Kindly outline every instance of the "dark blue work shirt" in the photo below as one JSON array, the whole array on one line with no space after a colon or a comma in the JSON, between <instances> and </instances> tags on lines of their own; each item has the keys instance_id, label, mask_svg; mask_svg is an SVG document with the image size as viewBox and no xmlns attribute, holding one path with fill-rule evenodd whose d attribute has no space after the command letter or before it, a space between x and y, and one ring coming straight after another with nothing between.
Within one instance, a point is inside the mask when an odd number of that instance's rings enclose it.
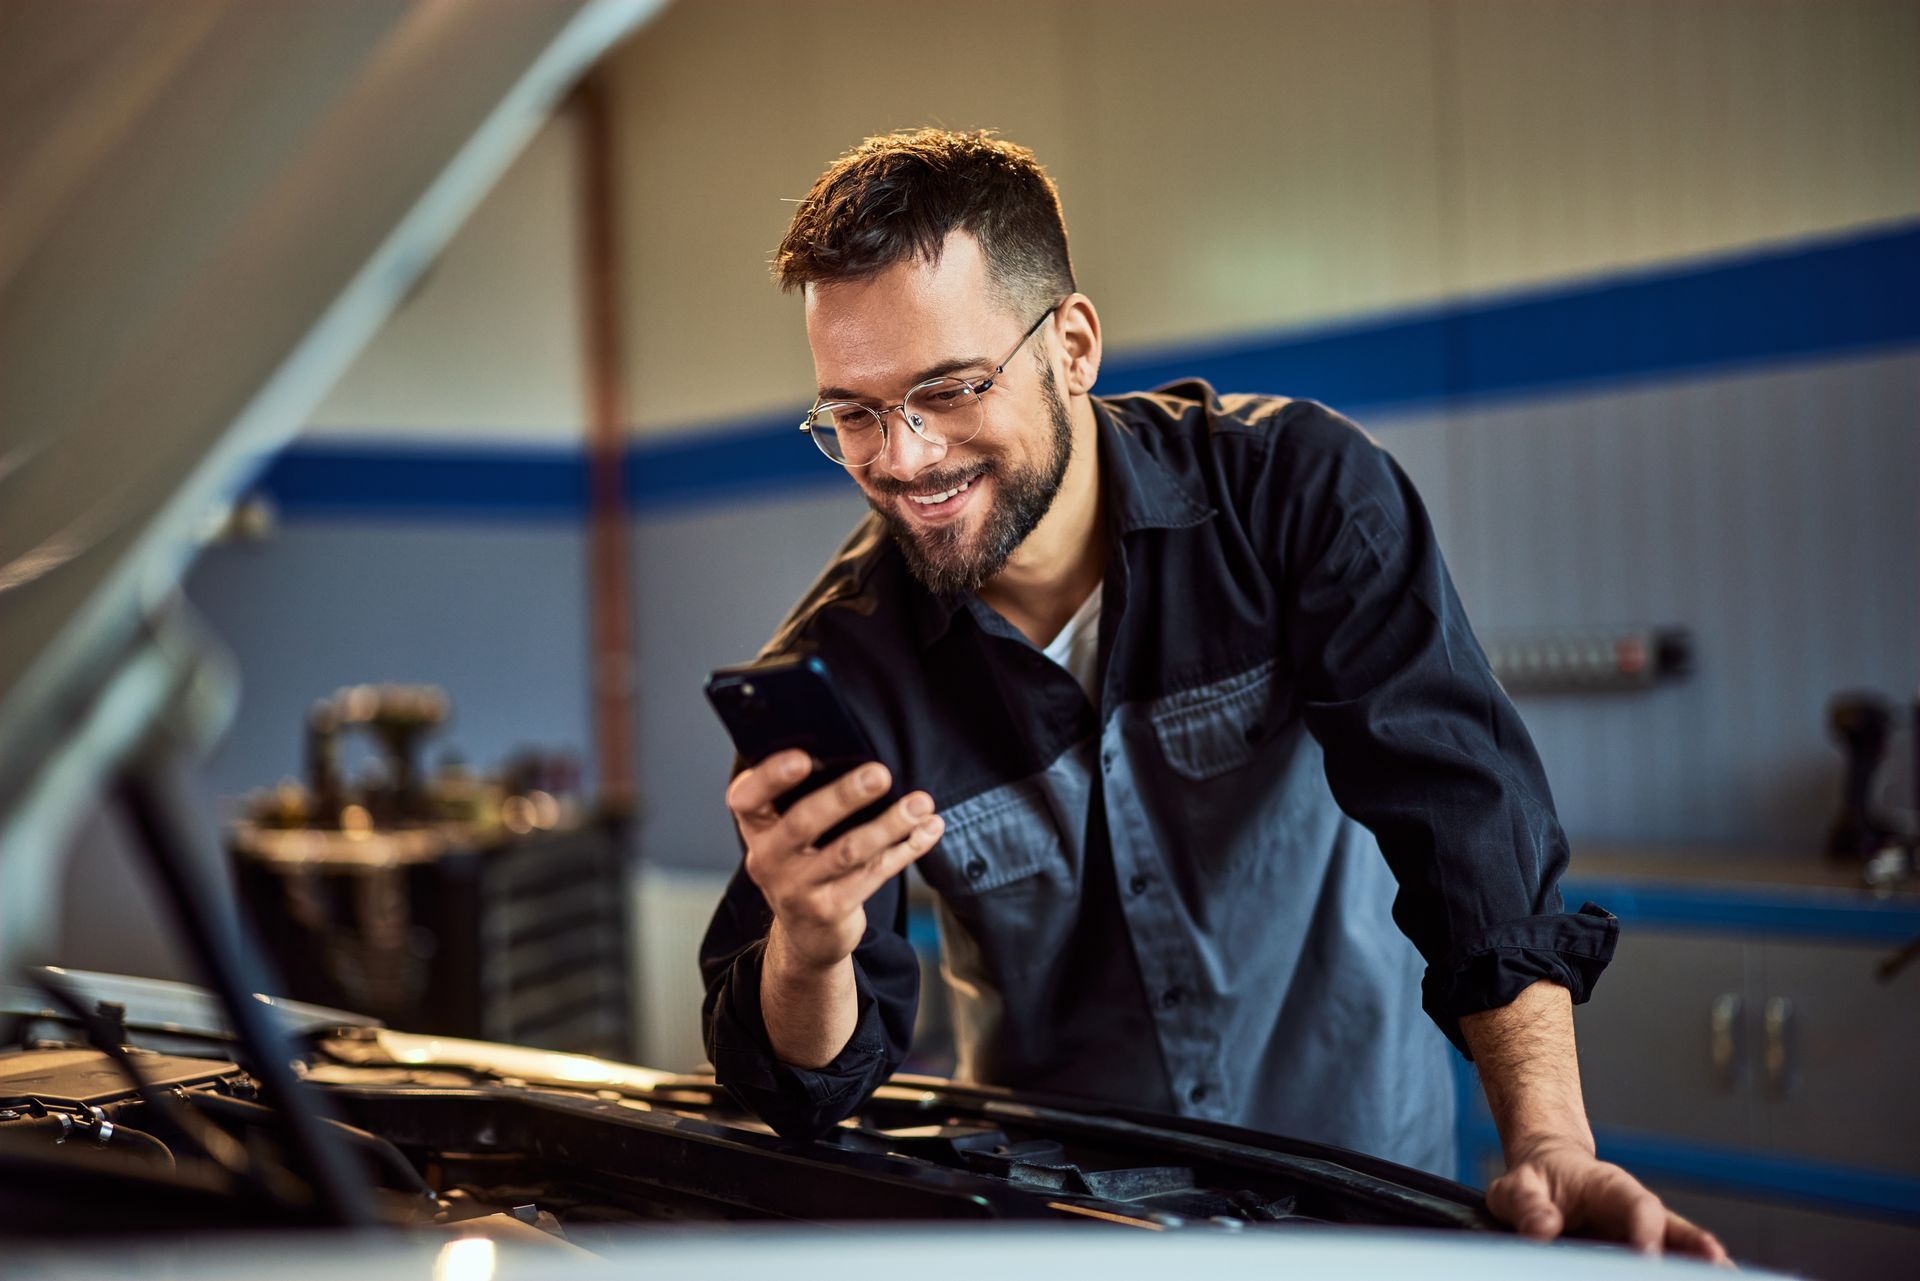
<instances>
[{"instance_id":1,"label":"dark blue work shirt","mask_svg":"<svg viewBox=\"0 0 1920 1281\"><path fill-rule=\"evenodd\" d=\"M1452 1169L1453 1104L1442 1031L1460 1047L1459 1016L1504 1005L1534 980L1554 980L1582 1002L1612 953L1618 926L1598 907L1565 913L1556 887L1568 854L1535 749L1472 636L1419 498L1398 466L1356 426L1314 402L1217 394L1201 382L1095 401L1107 532L1098 708L1071 676L974 595L935 597L914 580L875 517L864 520L767 649L822 655L898 781L931 792L947 823L943 840L916 865L937 895L943 971L952 993L961 1079L1108 1100L1329 1142L1429 1169ZM743 871L734 876L702 945L707 1046L720 1082L783 1134L815 1134L847 1115L903 1061L914 1021L918 978L899 877L868 902L868 929L854 956L859 1022L844 1052L819 1071L784 1065L769 1050L757 988L769 910Z\"/></svg>"}]
</instances>

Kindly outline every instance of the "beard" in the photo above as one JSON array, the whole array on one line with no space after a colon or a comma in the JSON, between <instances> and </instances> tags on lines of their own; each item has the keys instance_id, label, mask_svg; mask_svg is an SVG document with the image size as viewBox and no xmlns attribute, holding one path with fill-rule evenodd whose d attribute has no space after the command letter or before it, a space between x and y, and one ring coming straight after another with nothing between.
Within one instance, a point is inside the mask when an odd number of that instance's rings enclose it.
<instances>
[{"instance_id":1,"label":"beard","mask_svg":"<svg viewBox=\"0 0 1920 1281\"><path fill-rule=\"evenodd\" d=\"M873 494L866 495L869 505L882 520L915 578L935 595L974 592L1003 570L1008 559L1047 514L1058 494L1072 456L1072 428L1067 407L1059 394L1052 369L1044 366L1040 389L1047 406L1050 428L1050 456L1030 466L1005 467L993 462L948 473L936 472L915 479L912 490L945 489L989 475L995 482L996 498L977 537L970 540L961 525L917 528ZM907 484L875 478L872 486L889 499L910 492Z\"/></svg>"}]
</instances>

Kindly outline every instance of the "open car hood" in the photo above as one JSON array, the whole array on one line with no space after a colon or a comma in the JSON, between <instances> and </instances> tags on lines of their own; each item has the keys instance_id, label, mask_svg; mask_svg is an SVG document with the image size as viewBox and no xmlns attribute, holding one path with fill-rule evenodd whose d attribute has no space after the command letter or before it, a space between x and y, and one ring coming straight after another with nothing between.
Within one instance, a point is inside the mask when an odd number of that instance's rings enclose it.
<instances>
[{"instance_id":1,"label":"open car hood","mask_svg":"<svg viewBox=\"0 0 1920 1281\"><path fill-rule=\"evenodd\" d=\"M15 0L0 9L0 372L0 973L41 952L59 850L107 778L137 752L176 749L223 724L232 681L170 601L208 515L233 499L306 416L575 79L660 0L274 0L194 0L134 6Z\"/></svg>"}]
</instances>

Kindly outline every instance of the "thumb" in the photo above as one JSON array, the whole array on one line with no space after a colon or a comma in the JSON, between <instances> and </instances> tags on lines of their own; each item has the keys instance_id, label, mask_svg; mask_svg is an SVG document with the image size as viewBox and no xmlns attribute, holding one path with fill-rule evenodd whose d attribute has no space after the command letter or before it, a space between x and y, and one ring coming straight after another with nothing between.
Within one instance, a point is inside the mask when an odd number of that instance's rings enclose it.
<instances>
[{"instance_id":1,"label":"thumb","mask_svg":"<svg viewBox=\"0 0 1920 1281\"><path fill-rule=\"evenodd\" d=\"M1564 1228L1564 1216L1553 1200L1547 1178L1536 1166L1525 1163L1497 1179L1489 1186L1486 1197L1490 1212L1523 1235L1540 1240L1556 1238Z\"/></svg>"}]
</instances>

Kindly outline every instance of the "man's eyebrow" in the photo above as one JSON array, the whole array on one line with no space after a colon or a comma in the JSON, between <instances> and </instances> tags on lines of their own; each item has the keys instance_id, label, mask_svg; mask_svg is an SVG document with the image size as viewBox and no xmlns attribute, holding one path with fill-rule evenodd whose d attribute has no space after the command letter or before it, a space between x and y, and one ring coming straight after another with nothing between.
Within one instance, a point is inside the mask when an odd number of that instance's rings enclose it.
<instances>
[{"instance_id":1,"label":"man's eyebrow","mask_svg":"<svg viewBox=\"0 0 1920 1281\"><path fill-rule=\"evenodd\" d=\"M910 386L917 386L929 380L974 368L986 367L989 358L976 356L947 359L922 371L910 381ZM854 401L880 399L870 395L841 387L818 388L817 394L819 401Z\"/></svg>"}]
</instances>

